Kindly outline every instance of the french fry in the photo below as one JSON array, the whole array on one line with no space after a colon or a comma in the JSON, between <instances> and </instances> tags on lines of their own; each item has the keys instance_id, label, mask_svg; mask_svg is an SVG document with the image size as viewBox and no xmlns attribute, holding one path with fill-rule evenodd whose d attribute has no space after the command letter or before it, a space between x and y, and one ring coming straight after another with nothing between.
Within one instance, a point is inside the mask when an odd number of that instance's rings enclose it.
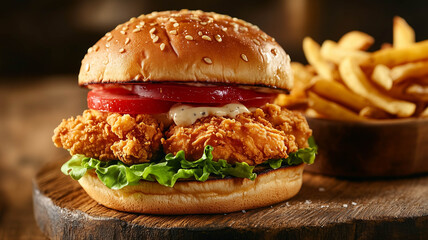
<instances>
[{"instance_id":1,"label":"french fry","mask_svg":"<svg viewBox=\"0 0 428 240\"><path fill-rule=\"evenodd\" d=\"M360 110L359 115L366 118L373 119L386 119L391 117L384 111L378 108L372 106L368 106Z\"/></svg>"},{"instance_id":2,"label":"french fry","mask_svg":"<svg viewBox=\"0 0 428 240\"><path fill-rule=\"evenodd\" d=\"M306 89L312 86L311 81L314 75L314 73L310 71L307 67L300 63L296 62L292 62L291 67L293 71L294 77L294 85L293 89L289 95L279 94L275 100L275 104L282 106L290 107L307 106L306 93Z\"/></svg>"},{"instance_id":3,"label":"french fry","mask_svg":"<svg viewBox=\"0 0 428 240\"><path fill-rule=\"evenodd\" d=\"M342 120L355 121L360 121L364 119L355 113L340 105L332 101L329 101L320 97L316 94L310 91L308 92L309 100L309 106L313 109L320 114L329 118Z\"/></svg>"},{"instance_id":4,"label":"french fry","mask_svg":"<svg viewBox=\"0 0 428 240\"><path fill-rule=\"evenodd\" d=\"M420 101L428 101L428 86L425 86L417 84L412 84L406 88L405 93L405 94L412 95Z\"/></svg>"},{"instance_id":5,"label":"french fry","mask_svg":"<svg viewBox=\"0 0 428 240\"><path fill-rule=\"evenodd\" d=\"M382 49L377 51L372 54L370 58L367 62L363 62L363 65L368 66L374 66L380 64L386 65L386 66L390 67L406 63L424 60L428 59L428 40L418 42L409 46L401 48L396 48Z\"/></svg>"},{"instance_id":6,"label":"french fry","mask_svg":"<svg viewBox=\"0 0 428 240\"><path fill-rule=\"evenodd\" d=\"M415 33L414 31L403 18L396 16L395 16L393 20L393 47L396 48L402 48L407 47L415 43Z\"/></svg>"},{"instance_id":7,"label":"french fry","mask_svg":"<svg viewBox=\"0 0 428 240\"><path fill-rule=\"evenodd\" d=\"M356 61L359 63L365 62L369 60L371 55L367 52L356 50L344 49L340 47L334 42L330 40L325 40L321 47L321 53L322 57L337 64L341 64L339 63L344 59L348 57L352 57Z\"/></svg>"},{"instance_id":8,"label":"french fry","mask_svg":"<svg viewBox=\"0 0 428 240\"><path fill-rule=\"evenodd\" d=\"M376 65L376 66L372 74L372 80L379 86L385 89L385 90L389 90L392 88L393 84L393 80L392 80L390 72L391 72L389 68L384 65L380 64L381 65Z\"/></svg>"},{"instance_id":9,"label":"french fry","mask_svg":"<svg viewBox=\"0 0 428 240\"><path fill-rule=\"evenodd\" d=\"M328 62L321 56L319 44L315 42L312 38L308 37L306 37L303 41L303 47L304 53L308 62L313 66L318 74L325 79L329 80L333 80L337 78L337 73L334 65Z\"/></svg>"},{"instance_id":10,"label":"french fry","mask_svg":"<svg viewBox=\"0 0 428 240\"><path fill-rule=\"evenodd\" d=\"M425 109L419 116L423 118L428 118L428 107L426 108Z\"/></svg>"},{"instance_id":11,"label":"french fry","mask_svg":"<svg viewBox=\"0 0 428 240\"><path fill-rule=\"evenodd\" d=\"M382 43L381 46L380 50L381 49L388 49L393 48L392 44L390 43Z\"/></svg>"},{"instance_id":12,"label":"french fry","mask_svg":"<svg viewBox=\"0 0 428 240\"><path fill-rule=\"evenodd\" d=\"M340 48L352 50L360 50L364 51L371 47L374 42L374 38L367 34L359 31L351 31L342 36L338 42L338 45Z\"/></svg>"},{"instance_id":13,"label":"french fry","mask_svg":"<svg viewBox=\"0 0 428 240\"><path fill-rule=\"evenodd\" d=\"M323 116L311 108L308 108L304 113L306 117L317 118L322 118Z\"/></svg>"},{"instance_id":14,"label":"french fry","mask_svg":"<svg viewBox=\"0 0 428 240\"><path fill-rule=\"evenodd\" d=\"M321 96L339 103L353 109L354 110L359 111L367 106L371 105L366 99L352 92L345 87L341 84L335 81L329 81L321 79L321 80L316 81L310 90Z\"/></svg>"},{"instance_id":15,"label":"french fry","mask_svg":"<svg viewBox=\"0 0 428 240\"><path fill-rule=\"evenodd\" d=\"M349 89L355 93L360 95L366 98L375 106L379 108L384 110L389 113L401 117L409 117L415 112L416 106L414 103L398 100L392 98L379 92L375 87L370 84L365 75L361 69L355 61L351 58L346 58L339 66L339 71L342 77L342 79Z\"/></svg>"},{"instance_id":16,"label":"french fry","mask_svg":"<svg viewBox=\"0 0 428 240\"><path fill-rule=\"evenodd\" d=\"M314 74L307 69L303 64L296 62L291 62L291 68L293 71L295 79L295 86L298 85L302 85L307 86L310 82Z\"/></svg>"},{"instance_id":17,"label":"french fry","mask_svg":"<svg viewBox=\"0 0 428 240\"><path fill-rule=\"evenodd\" d=\"M392 68L391 73L392 80L395 82L400 82L406 79L425 76L426 75L428 75L428 61L420 61L422 62L409 63ZM428 52L426 54L428 57Z\"/></svg>"}]
</instances>

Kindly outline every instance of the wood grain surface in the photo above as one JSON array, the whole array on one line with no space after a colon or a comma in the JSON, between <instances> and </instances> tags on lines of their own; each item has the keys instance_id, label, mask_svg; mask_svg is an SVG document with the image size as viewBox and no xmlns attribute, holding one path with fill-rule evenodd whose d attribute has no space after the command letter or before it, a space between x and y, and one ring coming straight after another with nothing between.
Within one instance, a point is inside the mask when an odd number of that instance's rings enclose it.
<instances>
[{"instance_id":1,"label":"wood grain surface","mask_svg":"<svg viewBox=\"0 0 428 240\"><path fill-rule=\"evenodd\" d=\"M51 239L128 239L132 238L155 239L275 239L279 238L300 239L425 239L428 235L428 176L424 176L397 180L369 181L350 181L306 173L302 190L297 196L289 201L258 209L227 214L211 215L162 216L125 213L109 209L96 203L83 191L78 183L60 172L60 167L63 161L57 161L49 164L38 173L33 183L35 214L36 220L42 231Z\"/></svg>"}]
</instances>

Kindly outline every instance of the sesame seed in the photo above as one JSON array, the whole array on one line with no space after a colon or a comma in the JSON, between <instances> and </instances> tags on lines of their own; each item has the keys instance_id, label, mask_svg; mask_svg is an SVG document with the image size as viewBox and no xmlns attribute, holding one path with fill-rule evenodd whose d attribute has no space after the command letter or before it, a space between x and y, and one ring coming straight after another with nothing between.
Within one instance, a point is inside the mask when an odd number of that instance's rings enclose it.
<instances>
[{"instance_id":1,"label":"sesame seed","mask_svg":"<svg viewBox=\"0 0 428 240\"><path fill-rule=\"evenodd\" d=\"M150 26L154 26L158 24L155 22L154 23L150 23Z\"/></svg>"},{"instance_id":2,"label":"sesame seed","mask_svg":"<svg viewBox=\"0 0 428 240\"><path fill-rule=\"evenodd\" d=\"M261 44L260 41L259 41L256 39L251 40L257 45L260 45Z\"/></svg>"},{"instance_id":3,"label":"sesame seed","mask_svg":"<svg viewBox=\"0 0 428 240\"><path fill-rule=\"evenodd\" d=\"M153 39L154 44L155 43L159 40L159 36L155 36Z\"/></svg>"},{"instance_id":4,"label":"sesame seed","mask_svg":"<svg viewBox=\"0 0 428 240\"><path fill-rule=\"evenodd\" d=\"M121 53L125 52L125 49L124 48L120 48L119 51Z\"/></svg>"},{"instance_id":5,"label":"sesame seed","mask_svg":"<svg viewBox=\"0 0 428 240\"><path fill-rule=\"evenodd\" d=\"M313 202L310 200L305 200L305 204L311 204Z\"/></svg>"},{"instance_id":6,"label":"sesame seed","mask_svg":"<svg viewBox=\"0 0 428 240\"><path fill-rule=\"evenodd\" d=\"M205 35L204 36L203 34L202 39L209 41L213 40L209 37L210 36Z\"/></svg>"},{"instance_id":7,"label":"sesame seed","mask_svg":"<svg viewBox=\"0 0 428 240\"><path fill-rule=\"evenodd\" d=\"M149 33L152 34L156 31L156 28L151 28L153 29L150 29Z\"/></svg>"},{"instance_id":8,"label":"sesame seed","mask_svg":"<svg viewBox=\"0 0 428 240\"><path fill-rule=\"evenodd\" d=\"M139 26L143 27L145 24L144 20L143 22L142 20L139 24Z\"/></svg>"},{"instance_id":9,"label":"sesame seed","mask_svg":"<svg viewBox=\"0 0 428 240\"><path fill-rule=\"evenodd\" d=\"M126 35L126 32L124 31L120 31L121 34Z\"/></svg>"},{"instance_id":10,"label":"sesame seed","mask_svg":"<svg viewBox=\"0 0 428 240\"><path fill-rule=\"evenodd\" d=\"M215 34L215 38L218 42L222 42L222 37L221 36L217 34L216 36Z\"/></svg>"},{"instance_id":11,"label":"sesame seed","mask_svg":"<svg viewBox=\"0 0 428 240\"><path fill-rule=\"evenodd\" d=\"M169 21L172 22L177 22L175 18L170 18Z\"/></svg>"},{"instance_id":12,"label":"sesame seed","mask_svg":"<svg viewBox=\"0 0 428 240\"><path fill-rule=\"evenodd\" d=\"M186 34L185 39L189 40L193 40L193 37L189 35L187 35Z\"/></svg>"},{"instance_id":13,"label":"sesame seed","mask_svg":"<svg viewBox=\"0 0 428 240\"><path fill-rule=\"evenodd\" d=\"M351 202L352 205L356 206L358 204L355 202Z\"/></svg>"},{"instance_id":14,"label":"sesame seed","mask_svg":"<svg viewBox=\"0 0 428 240\"><path fill-rule=\"evenodd\" d=\"M246 32L248 31L248 28L246 27L240 27L239 30Z\"/></svg>"},{"instance_id":15,"label":"sesame seed","mask_svg":"<svg viewBox=\"0 0 428 240\"><path fill-rule=\"evenodd\" d=\"M189 18L196 21L201 21L201 19L199 17L195 16L194 17L193 15Z\"/></svg>"},{"instance_id":16,"label":"sesame seed","mask_svg":"<svg viewBox=\"0 0 428 240\"><path fill-rule=\"evenodd\" d=\"M93 48L94 51L98 51L99 47L98 45L94 45Z\"/></svg>"},{"instance_id":17,"label":"sesame seed","mask_svg":"<svg viewBox=\"0 0 428 240\"><path fill-rule=\"evenodd\" d=\"M201 36L204 34L200 31L198 31L198 35Z\"/></svg>"},{"instance_id":18,"label":"sesame seed","mask_svg":"<svg viewBox=\"0 0 428 240\"><path fill-rule=\"evenodd\" d=\"M129 44L130 40L129 38L126 38L125 43L125 45Z\"/></svg>"},{"instance_id":19,"label":"sesame seed","mask_svg":"<svg viewBox=\"0 0 428 240\"><path fill-rule=\"evenodd\" d=\"M345 208L349 207L348 206L348 204L343 204L342 206Z\"/></svg>"},{"instance_id":20,"label":"sesame seed","mask_svg":"<svg viewBox=\"0 0 428 240\"><path fill-rule=\"evenodd\" d=\"M104 35L107 36L111 36L112 35L111 32L108 32Z\"/></svg>"},{"instance_id":21,"label":"sesame seed","mask_svg":"<svg viewBox=\"0 0 428 240\"><path fill-rule=\"evenodd\" d=\"M161 43L160 45L160 49L162 52L165 48L165 43Z\"/></svg>"},{"instance_id":22,"label":"sesame seed","mask_svg":"<svg viewBox=\"0 0 428 240\"><path fill-rule=\"evenodd\" d=\"M288 208L291 204L288 202L285 203Z\"/></svg>"},{"instance_id":23,"label":"sesame seed","mask_svg":"<svg viewBox=\"0 0 428 240\"><path fill-rule=\"evenodd\" d=\"M93 51L92 47L88 48L87 52L90 53Z\"/></svg>"},{"instance_id":24,"label":"sesame seed","mask_svg":"<svg viewBox=\"0 0 428 240\"><path fill-rule=\"evenodd\" d=\"M227 28L225 27L221 29L223 30L222 31L226 32L227 30Z\"/></svg>"},{"instance_id":25,"label":"sesame seed","mask_svg":"<svg viewBox=\"0 0 428 240\"><path fill-rule=\"evenodd\" d=\"M242 210L242 213L246 213L246 210Z\"/></svg>"},{"instance_id":26,"label":"sesame seed","mask_svg":"<svg viewBox=\"0 0 428 240\"><path fill-rule=\"evenodd\" d=\"M123 31L127 31L129 28L130 27L126 26L122 28Z\"/></svg>"},{"instance_id":27,"label":"sesame seed","mask_svg":"<svg viewBox=\"0 0 428 240\"><path fill-rule=\"evenodd\" d=\"M207 25L207 22L200 22L201 25Z\"/></svg>"},{"instance_id":28,"label":"sesame seed","mask_svg":"<svg viewBox=\"0 0 428 240\"><path fill-rule=\"evenodd\" d=\"M179 23L175 23L174 22L173 27L178 27L179 25Z\"/></svg>"},{"instance_id":29,"label":"sesame seed","mask_svg":"<svg viewBox=\"0 0 428 240\"><path fill-rule=\"evenodd\" d=\"M261 37L259 38L262 38L265 42L267 40L267 36L264 34L259 36Z\"/></svg>"},{"instance_id":30,"label":"sesame seed","mask_svg":"<svg viewBox=\"0 0 428 240\"><path fill-rule=\"evenodd\" d=\"M86 64L85 69L88 73L90 69L90 65L88 64Z\"/></svg>"},{"instance_id":31,"label":"sesame seed","mask_svg":"<svg viewBox=\"0 0 428 240\"><path fill-rule=\"evenodd\" d=\"M106 40L106 41L110 41L112 38L112 36L108 36Z\"/></svg>"},{"instance_id":32,"label":"sesame seed","mask_svg":"<svg viewBox=\"0 0 428 240\"><path fill-rule=\"evenodd\" d=\"M105 45L107 49L108 48L110 47L110 43L108 43Z\"/></svg>"},{"instance_id":33,"label":"sesame seed","mask_svg":"<svg viewBox=\"0 0 428 240\"><path fill-rule=\"evenodd\" d=\"M203 59L205 63L210 64L212 64L212 60L210 58L206 57L203 58Z\"/></svg>"},{"instance_id":34,"label":"sesame seed","mask_svg":"<svg viewBox=\"0 0 428 240\"><path fill-rule=\"evenodd\" d=\"M139 28L137 28L132 31L132 32L137 33L135 32L140 32L142 30Z\"/></svg>"},{"instance_id":35,"label":"sesame seed","mask_svg":"<svg viewBox=\"0 0 428 240\"><path fill-rule=\"evenodd\" d=\"M171 29L170 34L176 35L177 34L177 30L172 30Z\"/></svg>"},{"instance_id":36,"label":"sesame seed","mask_svg":"<svg viewBox=\"0 0 428 240\"><path fill-rule=\"evenodd\" d=\"M244 61L248 62L248 59L246 55L245 54L241 54L241 57Z\"/></svg>"},{"instance_id":37,"label":"sesame seed","mask_svg":"<svg viewBox=\"0 0 428 240\"><path fill-rule=\"evenodd\" d=\"M133 17L128 21L133 22L137 19L134 17Z\"/></svg>"}]
</instances>

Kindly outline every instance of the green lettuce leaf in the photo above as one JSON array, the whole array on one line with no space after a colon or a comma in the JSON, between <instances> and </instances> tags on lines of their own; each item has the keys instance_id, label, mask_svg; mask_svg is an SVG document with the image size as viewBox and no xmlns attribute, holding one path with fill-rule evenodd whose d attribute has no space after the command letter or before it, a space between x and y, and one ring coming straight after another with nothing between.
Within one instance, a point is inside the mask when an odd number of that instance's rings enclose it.
<instances>
[{"instance_id":1,"label":"green lettuce leaf","mask_svg":"<svg viewBox=\"0 0 428 240\"><path fill-rule=\"evenodd\" d=\"M145 163L128 166L119 161L111 161L105 162L78 154L72 156L72 158L61 167L61 171L66 175L70 175L73 179L78 180L89 170L94 169L99 179L108 187L112 189L120 189L124 187L138 184L140 180L155 181L164 186L173 187L178 179L186 179L193 178L198 181L205 181L212 175L223 178L229 176L245 178L252 180L256 179L257 174L253 172L254 166L250 166L246 163L237 163L232 165L223 160L213 161L212 150L213 152L213 146L206 146L203 154L201 158L195 161L186 161L184 151L179 151L176 155L168 154L159 162ZM268 164L274 169L278 168L284 165L296 165L304 162L309 164L313 163L317 149L314 140L309 138L309 148L301 149L294 153L291 153L287 159L268 160Z\"/></svg>"},{"instance_id":2,"label":"green lettuce leaf","mask_svg":"<svg viewBox=\"0 0 428 240\"><path fill-rule=\"evenodd\" d=\"M289 154L288 158L275 159L271 159L267 162L270 167L274 169L276 169L282 166L292 166L302 164L300 163L312 164L314 163L315 157L317 153L318 148L312 135L308 140L309 147L308 148L300 149L297 151Z\"/></svg>"}]
</instances>

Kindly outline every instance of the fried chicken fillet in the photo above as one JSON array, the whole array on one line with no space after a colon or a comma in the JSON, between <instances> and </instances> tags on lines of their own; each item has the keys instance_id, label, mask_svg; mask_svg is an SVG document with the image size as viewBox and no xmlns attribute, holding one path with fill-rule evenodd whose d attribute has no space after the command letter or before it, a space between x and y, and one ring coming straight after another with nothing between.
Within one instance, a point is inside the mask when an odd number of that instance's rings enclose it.
<instances>
[{"instance_id":1,"label":"fried chicken fillet","mask_svg":"<svg viewBox=\"0 0 428 240\"><path fill-rule=\"evenodd\" d=\"M312 133L305 118L299 113L292 112L282 108L274 104L268 104L250 113L239 114L235 119L224 117L210 116L200 119L195 123L189 126L178 126L174 125L165 133L166 138L162 140L164 152L176 154L179 150L184 150L188 160L197 160L202 156L205 146L210 145L214 147L213 153L213 160L226 159L229 163L240 162L245 162L251 165L256 165L271 159L288 158L288 153L297 151L298 149L308 147L307 142Z\"/></svg>"},{"instance_id":2,"label":"fried chicken fillet","mask_svg":"<svg viewBox=\"0 0 428 240\"><path fill-rule=\"evenodd\" d=\"M65 120L54 130L53 142L58 147L62 147L69 150L71 155L78 154L82 154L88 157L96 158L102 161L117 159L129 165L144 162L148 162L157 157L161 150L161 140L164 127L162 123L158 121L150 115L144 114L140 114L133 116L127 114L109 113L105 113L95 110L85 110L83 114L79 116Z\"/></svg>"}]
</instances>

